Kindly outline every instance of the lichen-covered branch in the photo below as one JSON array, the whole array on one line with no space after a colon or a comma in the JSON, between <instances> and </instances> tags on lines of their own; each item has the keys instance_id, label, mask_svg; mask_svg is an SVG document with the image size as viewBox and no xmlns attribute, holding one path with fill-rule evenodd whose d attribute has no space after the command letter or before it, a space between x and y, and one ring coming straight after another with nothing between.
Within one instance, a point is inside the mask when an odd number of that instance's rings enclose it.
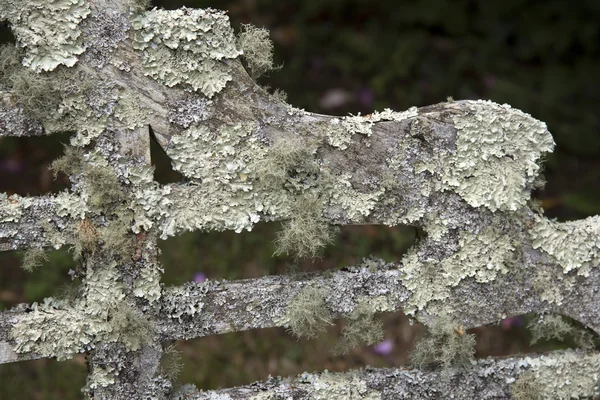
<instances>
[{"instance_id":1,"label":"lichen-covered branch","mask_svg":"<svg viewBox=\"0 0 600 400\"><path fill-rule=\"evenodd\" d=\"M332 117L298 110L255 84L238 59L260 69L271 64L262 32L247 40L248 28L237 39L224 12L210 9L148 10L138 0L0 0L0 19L9 21L17 43L0 48L0 137L74 132L64 157L53 164L54 171L70 175L71 189L56 195L35 198L0 195L0 251L70 245L80 265L73 273L82 279L82 289L74 299L47 298L42 304L24 305L0 314L0 363L38 357L65 359L85 351L91 372L84 392L92 399L166 398L173 388L159 362L165 344L172 340L271 326L287 326L296 334L316 335L335 318L346 316L358 327L369 325L375 313L401 310L432 327L441 318L450 318L466 328L492 323L512 315L551 312L569 316L600 334L600 218L560 223L547 219L529 198L532 190L543 185L539 162L555 145L545 124L520 111L488 101L453 101L396 113L388 109L365 116ZM414 225L421 231L418 243L393 264L371 259L343 270L321 274L207 283L161 288L156 240L190 230L249 230L259 221L284 221L277 251L313 256L332 239L332 226L350 224ZM478 361L471 369L453 372L461 385L451 388L433 371L368 371L352 375L303 375L296 384L268 384L264 393L241 388L210 395L214 398L400 398L417 393L428 399L452 392L456 398L504 397L516 390L558 394L558 398L590 394L597 378L598 355L568 352L534 358ZM149 128L187 182L160 186L154 179L149 156ZM381 329L373 329L368 337L377 338ZM562 380L549 381L558 372Z\"/></svg>"},{"instance_id":2,"label":"lichen-covered branch","mask_svg":"<svg viewBox=\"0 0 600 400\"><path fill-rule=\"evenodd\" d=\"M199 391L192 385L185 385L170 398L180 400L273 400L286 399L307 400L352 399L385 400L414 399L445 399L450 398L458 400L487 399L552 399L591 398L599 393L600 359L597 353L565 351L547 354L497 359L490 358L474 362L465 368L453 368L449 371L432 368L423 370L407 368L389 369L368 369L341 373L304 373L294 377L284 378L278 377L240 387L213 391Z\"/></svg>"}]
</instances>

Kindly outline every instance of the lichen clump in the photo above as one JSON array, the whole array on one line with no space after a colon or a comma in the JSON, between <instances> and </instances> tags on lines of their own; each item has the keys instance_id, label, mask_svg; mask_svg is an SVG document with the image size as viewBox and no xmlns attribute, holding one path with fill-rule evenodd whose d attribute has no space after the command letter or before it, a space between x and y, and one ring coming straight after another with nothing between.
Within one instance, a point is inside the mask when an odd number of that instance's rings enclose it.
<instances>
[{"instance_id":1,"label":"lichen clump","mask_svg":"<svg viewBox=\"0 0 600 400\"><path fill-rule=\"evenodd\" d=\"M238 35L238 46L243 51L243 55L250 70L251 76L255 79L267 72L274 69L273 62L273 43L269 37L269 30L262 28L258 28L249 24L243 24Z\"/></svg>"},{"instance_id":2,"label":"lichen clump","mask_svg":"<svg viewBox=\"0 0 600 400\"><path fill-rule=\"evenodd\" d=\"M131 22L135 32L133 38L133 48L142 51L142 65L145 74L170 87L179 84L188 84L195 91L199 90L205 95L210 98L223 89L228 81L232 79L230 68L224 60L238 57L243 52L237 49L235 36L225 12L211 9L192 9L184 7L176 10L163 10L155 9L136 15Z\"/></svg>"},{"instance_id":3,"label":"lichen clump","mask_svg":"<svg viewBox=\"0 0 600 400\"><path fill-rule=\"evenodd\" d=\"M600 216L593 216L582 220L566 222L559 222L550 220L542 216L536 216L536 223L530 230L534 249L540 248L554 258L567 274L570 270L576 270L578 275L589 276L592 267L600 264Z\"/></svg>"},{"instance_id":4,"label":"lichen clump","mask_svg":"<svg viewBox=\"0 0 600 400\"><path fill-rule=\"evenodd\" d=\"M78 60L76 56L83 53L84 49L80 30L77 25L91 13L87 0L29 0L25 1L5 0L0 3L0 20L9 20L19 47L26 49L26 53L22 61L23 65L38 73L44 71L51 71L62 64L72 68Z\"/></svg>"},{"instance_id":5,"label":"lichen clump","mask_svg":"<svg viewBox=\"0 0 600 400\"><path fill-rule=\"evenodd\" d=\"M332 317L325 301L326 292L323 288L307 287L300 291L288 305L286 316L290 331L297 337L315 338L326 330L328 325L332 325Z\"/></svg>"},{"instance_id":6,"label":"lichen clump","mask_svg":"<svg viewBox=\"0 0 600 400\"><path fill-rule=\"evenodd\" d=\"M441 365L446 372L449 367L456 365L465 366L469 365L475 354L475 335L466 333L461 324L454 321L450 316L444 315L437 319L430 328L428 334L423 338L418 341L411 355L412 362L421 367L427 363L435 363Z\"/></svg>"},{"instance_id":7,"label":"lichen clump","mask_svg":"<svg viewBox=\"0 0 600 400\"><path fill-rule=\"evenodd\" d=\"M383 321L377 317L373 309L368 303L364 302L359 304L353 312L346 317L345 325L342 331L342 337L340 342L337 347L333 349L333 354L345 354L355 347L363 345L373 345L379 342L383 339L384 335Z\"/></svg>"},{"instance_id":8,"label":"lichen clump","mask_svg":"<svg viewBox=\"0 0 600 400\"><path fill-rule=\"evenodd\" d=\"M467 110L453 117L454 123L457 130L456 151L452 154L442 155L443 160L437 172L441 174L442 182L457 193L469 204L474 207L484 206L491 210L514 211L525 205L541 167L537 163L544 153L552 151L555 144L544 123L519 110L513 109L508 105L500 105L487 100L461 102Z\"/></svg>"}]
</instances>

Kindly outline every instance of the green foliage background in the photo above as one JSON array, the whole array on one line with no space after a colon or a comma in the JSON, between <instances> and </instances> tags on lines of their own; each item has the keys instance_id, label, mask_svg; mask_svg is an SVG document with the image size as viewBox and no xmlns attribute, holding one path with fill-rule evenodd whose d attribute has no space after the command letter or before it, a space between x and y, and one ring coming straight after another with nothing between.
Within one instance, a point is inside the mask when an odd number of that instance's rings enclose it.
<instances>
[{"instance_id":1,"label":"green foliage background","mask_svg":"<svg viewBox=\"0 0 600 400\"><path fill-rule=\"evenodd\" d=\"M244 22L268 28L275 43L275 62L284 68L258 80L260 84L287 91L290 104L310 111L330 114L367 113L389 107L398 110L440 102L452 95L455 99L489 99L519 108L546 122L557 143L557 150L548 157L545 170L548 186L534 195L541 200L547 214L565 221L600 213L600 2L593 0L565 1L383 0L280 1L268 0L196 1L154 1L155 5L170 9L186 6L227 9L236 30ZM185 365L180 381L194 383L201 388L215 388L243 384L272 375L291 375L307 370L344 370L368 365L381 366L401 365L407 361L407 351L424 329L410 326L400 313L385 316L386 336L396 344L388 356L378 356L366 347L336 358L327 351L339 341L341 326L332 327L320 340L298 341L280 328L216 336L178 343ZM260 224L253 232L236 235L232 232L186 234L161 243L165 284L179 284L192 279L200 271L212 279L237 279L289 272L338 268L355 262L371 253L389 260L398 260L415 237L411 228L346 227L320 261L305 260L299 263L284 257L272 257L275 224ZM60 153L66 135L54 135L49 138L0 138L0 191L32 195L59 191L67 185L64 181L53 181L47 167ZM68 362L41 360L0 366L0 398L77 399L86 374L83 356ZM69 283L68 270L75 267L71 255L64 251L55 251L44 266L31 275L19 269L19 254L0 253L0 309L54 295L63 283ZM511 354L556 348L558 343L545 342L528 348L529 333L518 327L507 328L489 327L472 330L477 336L477 356ZM177 179L158 150L153 149L158 181ZM326 106L333 93L344 98L337 107ZM5 30L4 41L11 39Z\"/></svg>"}]
</instances>

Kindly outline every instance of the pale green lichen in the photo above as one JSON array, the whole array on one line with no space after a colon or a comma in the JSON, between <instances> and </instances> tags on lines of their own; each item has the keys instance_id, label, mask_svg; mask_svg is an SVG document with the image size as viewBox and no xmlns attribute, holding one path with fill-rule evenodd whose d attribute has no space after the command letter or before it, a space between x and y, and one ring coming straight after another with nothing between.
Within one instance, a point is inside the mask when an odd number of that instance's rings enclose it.
<instances>
[{"instance_id":1,"label":"pale green lichen","mask_svg":"<svg viewBox=\"0 0 600 400\"><path fill-rule=\"evenodd\" d=\"M26 53L22 63L36 72L51 71L61 64L71 67L77 62L77 55L83 53L84 49L78 24L90 14L90 9L86 0L27 0L23 1L4 0L0 2L0 20L10 20L11 28L16 37L18 46L26 49Z\"/></svg>"},{"instance_id":2,"label":"pale green lichen","mask_svg":"<svg viewBox=\"0 0 600 400\"><path fill-rule=\"evenodd\" d=\"M194 91L199 90L209 98L223 89L228 81L232 79L230 68L223 60L237 58L242 52L236 48L236 40L225 12L211 9L192 9L183 7L176 10L163 10L155 9L136 15L131 22L135 32L133 36L133 46L142 52L142 63L145 74L170 87L182 83L191 85Z\"/></svg>"},{"instance_id":3,"label":"pale green lichen","mask_svg":"<svg viewBox=\"0 0 600 400\"><path fill-rule=\"evenodd\" d=\"M91 349L92 340L102 329L104 325L103 321L92 317L81 310L68 307L61 307L53 302L53 299L45 299L44 304L33 303L31 312L24 314L12 327L10 334L15 343L14 350L18 353L25 353L34 352L44 357L55 357L60 361L71 358L74 354Z\"/></svg>"},{"instance_id":4,"label":"pale green lichen","mask_svg":"<svg viewBox=\"0 0 600 400\"><path fill-rule=\"evenodd\" d=\"M63 156L53 161L50 166L50 170L52 170L54 178L57 178L59 172L69 176L82 171L83 165L83 152L78 148L69 146L65 146L65 151Z\"/></svg>"},{"instance_id":5,"label":"pale green lichen","mask_svg":"<svg viewBox=\"0 0 600 400\"><path fill-rule=\"evenodd\" d=\"M332 325L332 317L325 300L327 291L323 288L319 288L307 286L300 291L289 304L286 311L286 315L284 318L291 332L298 338L303 337L314 338L325 331L329 325Z\"/></svg>"},{"instance_id":6,"label":"pale green lichen","mask_svg":"<svg viewBox=\"0 0 600 400\"><path fill-rule=\"evenodd\" d=\"M527 326L531 333L531 343L532 345L541 340L558 340L562 341L569 337L573 338L578 347L585 349L592 349L594 346L594 340L593 335L584 329L578 328L568 321L563 317L559 315L541 315L530 322Z\"/></svg>"},{"instance_id":7,"label":"pale green lichen","mask_svg":"<svg viewBox=\"0 0 600 400\"><path fill-rule=\"evenodd\" d=\"M23 258L21 266L25 271L32 272L39 267L45 262L43 261L48 261L48 258L44 250L40 248L29 248L24 253Z\"/></svg>"},{"instance_id":8,"label":"pale green lichen","mask_svg":"<svg viewBox=\"0 0 600 400\"><path fill-rule=\"evenodd\" d=\"M411 361L420 367L431 362L441 365L445 373L452 366L469 366L474 358L475 350L475 335L465 333L461 324L456 322L449 315L442 315L436 319L430 327L426 336L418 340L411 354Z\"/></svg>"},{"instance_id":9,"label":"pale green lichen","mask_svg":"<svg viewBox=\"0 0 600 400\"><path fill-rule=\"evenodd\" d=\"M225 126L217 130L212 130L205 126L193 126L172 137L167 153L173 162L173 167L187 177L193 179L201 180L205 183L219 185L223 184L232 186L239 186L240 191L246 190L251 187L250 182L246 182L250 171L247 160L258 159L260 154L259 150L262 146L258 142L251 134L255 127L254 123L246 124L240 124ZM263 154L267 152L265 148Z\"/></svg>"},{"instance_id":10,"label":"pale green lichen","mask_svg":"<svg viewBox=\"0 0 600 400\"><path fill-rule=\"evenodd\" d=\"M258 28L250 24L242 24L240 32L238 35L238 47L243 51L243 55L250 70L251 76L255 79L267 72L274 69L273 62L273 43L269 37L269 30Z\"/></svg>"},{"instance_id":11,"label":"pale green lichen","mask_svg":"<svg viewBox=\"0 0 600 400\"><path fill-rule=\"evenodd\" d=\"M83 219L90 210L87 204L87 196L84 194L82 195L65 192L59 192L54 199L56 215L63 217L69 216L76 218Z\"/></svg>"},{"instance_id":12,"label":"pale green lichen","mask_svg":"<svg viewBox=\"0 0 600 400\"><path fill-rule=\"evenodd\" d=\"M500 105L487 100L456 102L467 109L452 117L457 130L456 149L454 153L441 155L440 164L434 169L441 177L443 183L460 195L468 204L474 207L484 206L492 210L513 211L525 205L529 199L532 186L540 170L538 163L543 154L553 150L554 142L545 124L518 110L514 109L507 105Z\"/></svg>"},{"instance_id":13,"label":"pale green lichen","mask_svg":"<svg viewBox=\"0 0 600 400\"><path fill-rule=\"evenodd\" d=\"M112 261L107 265L97 269L89 269L86 275L85 297L87 300L89 308L86 311L92 314L101 314L107 312L107 308L112 307L122 302L125 297L124 286L119 280L119 274L116 261Z\"/></svg>"},{"instance_id":14,"label":"pale green lichen","mask_svg":"<svg viewBox=\"0 0 600 400\"><path fill-rule=\"evenodd\" d=\"M559 272L558 274L552 272L546 268L537 271L533 283L533 288L540 292L540 299L549 303L559 305L559 306L563 304L564 298L561 288L569 288L575 285L573 281L565 278L563 274ZM561 281L563 282L560 286L555 283Z\"/></svg>"},{"instance_id":15,"label":"pale green lichen","mask_svg":"<svg viewBox=\"0 0 600 400\"><path fill-rule=\"evenodd\" d=\"M109 365L101 366L95 363L92 367L91 373L87 376L87 382L84 391L93 390L103 387L108 387L114 384L116 379L115 370L113 366Z\"/></svg>"},{"instance_id":16,"label":"pale green lichen","mask_svg":"<svg viewBox=\"0 0 600 400\"><path fill-rule=\"evenodd\" d=\"M121 341L129 351L139 350L143 344L148 342L154 333L154 326L144 315L125 302L124 288L120 278L117 263L113 261L108 265L88 270L82 291L83 296L80 301L60 301L50 298L45 299L43 304L33 303L31 311L21 316L11 329L10 334L15 343L14 350L19 353L35 352L45 357L56 357L59 361L71 358L74 354L92 349L94 340L106 342Z\"/></svg>"},{"instance_id":17,"label":"pale green lichen","mask_svg":"<svg viewBox=\"0 0 600 400\"><path fill-rule=\"evenodd\" d=\"M417 311L424 309L431 300L442 300L448 297L450 288L459 284L461 280L473 276L477 282L486 283L494 280L499 273L508 273L509 265L514 261L515 249L508 236L492 224L480 233L473 233L464 230L460 235L458 251L442 260L420 260L415 250L410 250L404 257L402 261L403 284L412 291L412 295L405 310L406 314L413 314Z\"/></svg>"},{"instance_id":18,"label":"pale green lichen","mask_svg":"<svg viewBox=\"0 0 600 400\"><path fill-rule=\"evenodd\" d=\"M207 127L194 126L178 135L173 137L167 152L172 159L175 168L193 180L193 184L183 187L159 187L153 180L151 171L136 167L130 169L127 173L127 178L137 186L134 192L136 202L130 206L135 214L134 233L142 227L146 228L156 222L161 226L161 239L186 230L234 230L238 233L244 229L249 230L261 219L261 215L281 216L289 214L290 195L279 191L270 194L265 188L261 193L255 187L257 178L249 176L253 162L262 158L268 152L268 147L262 144L252 134L255 124L237 124L210 131Z\"/></svg>"},{"instance_id":19,"label":"pale green lichen","mask_svg":"<svg viewBox=\"0 0 600 400\"><path fill-rule=\"evenodd\" d=\"M326 246L333 243L336 232L334 228L329 225L323 216L323 208L322 201L313 195L309 194L305 194L298 197L291 205L291 218L283 222L281 231L278 232L275 241L276 248L275 255L288 254L294 254L297 258L308 257L313 258L317 257Z\"/></svg>"},{"instance_id":20,"label":"pale green lichen","mask_svg":"<svg viewBox=\"0 0 600 400\"><path fill-rule=\"evenodd\" d=\"M147 123L148 111L140 106L140 99L137 94L128 90L125 90L120 93L118 101L114 111L114 116L122 122L123 122L128 129L133 130L143 126Z\"/></svg>"},{"instance_id":21,"label":"pale green lichen","mask_svg":"<svg viewBox=\"0 0 600 400\"><path fill-rule=\"evenodd\" d=\"M167 376L170 381L175 381L179 376L183 370L183 363L181 357L182 352L177 350L174 344L172 344L163 349L160 363L161 371Z\"/></svg>"},{"instance_id":22,"label":"pale green lichen","mask_svg":"<svg viewBox=\"0 0 600 400\"><path fill-rule=\"evenodd\" d=\"M352 313L346 317L341 339L337 346L333 349L333 354L343 354L347 353L355 347L363 345L373 345L383 340L384 334L383 321L376 316L376 308L382 306L379 302L371 303L367 301L359 303Z\"/></svg>"},{"instance_id":23,"label":"pale green lichen","mask_svg":"<svg viewBox=\"0 0 600 400\"><path fill-rule=\"evenodd\" d=\"M94 110L82 94L73 94L65 97L58 107L57 112L52 115L53 118L44 121L44 127L48 132L67 131L73 131L77 133L72 136L70 142L72 146L87 146L105 130L108 124L108 117L99 110ZM102 102L115 101L116 95L108 99L102 99ZM103 105L99 100L94 107L99 107Z\"/></svg>"},{"instance_id":24,"label":"pale green lichen","mask_svg":"<svg viewBox=\"0 0 600 400\"><path fill-rule=\"evenodd\" d=\"M323 373L319 374L302 373L298 378L299 382L311 384L312 390L310 399L319 400L380 400L382 396L380 392L367 386L365 381L360 379L357 375L352 373L336 374L330 374L326 369Z\"/></svg>"},{"instance_id":25,"label":"pale green lichen","mask_svg":"<svg viewBox=\"0 0 600 400\"><path fill-rule=\"evenodd\" d=\"M128 350L135 351L141 349L143 345L150 343L155 330L154 326L143 313L133 308L125 302L121 302L110 309L106 325L102 334L104 340L108 342L118 341L124 344Z\"/></svg>"},{"instance_id":26,"label":"pale green lichen","mask_svg":"<svg viewBox=\"0 0 600 400\"><path fill-rule=\"evenodd\" d=\"M350 181L352 174L342 174L336 178L332 178L333 182L332 187L329 189L330 195L329 203L333 210L340 208L349 220L354 223L364 222L380 199L385 192L385 188L380 188L371 192L362 193L354 189Z\"/></svg>"},{"instance_id":27,"label":"pale green lichen","mask_svg":"<svg viewBox=\"0 0 600 400\"><path fill-rule=\"evenodd\" d=\"M19 222L23 214L23 209L29 208L33 203L33 199L29 197L24 197L14 194L8 197L6 193L0 193L0 222Z\"/></svg>"},{"instance_id":28,"label":"pale green lichen","mask_svg":"<svg viewBox=\"0 0 600 400\"><path fill-rule=\"evenodd\" d=\"M378 112L365 116L357 115L331 119L326 134L327 143L342 150L346 149L352 141L355 134L360 134L370 138L374 123L381 121L400 121L417 116L417 108L412 106L409 110L402 112L396 112L386 108L383 112Z\"/></svg>"},{"instance_id":29,"label":"pale green lichen","mask_svg":"<svg viewBox=\"0 0 600 400\"><path fill-rule=\"evenodd\" d=\"M139 275L135 280L133 287L133 294L137 297L143 297L151 303L158 301L161 297L161 289L160 282L162 270L157 266L142 268Z\"/></svg>"},{"instance_id":30,"label":"pale green lichen","mask_svg":"<svg viewBox=\"0 0 600 400\"><path fill-rule=\"evenodd\" d=\"M589 276L591 268L600 264L600 216L593 216L582 220L567 222L560 222L552 221L542 216L536 216L536 222L529 232L533 241L533 249L540 248L553 257L566 273L575 269L578 275Z\"/></svg>"},{"instance_id":31,"label":"pale green lichen","mask_svg":"<svg viewBox=\"0 0 600 400\"><path fill-rule=\"evenodd\" d=\"M535 379L541 389L540 396L545 399L552 399L563 400L574 398L580 398L591 397L594 393L596 384L600 376L600 355L596 353L589 353L584 355L578 354L574 351L568 350L563 353L559 359L555 357L542 355L535 357L526 357L518 364L522 367L528 367Z\"/></svg>"},{"instance_id":32,"label":"pale green lichen","mask_svg":"<svg viewBox=\"0 0 600 400\"><path fill-rule=\"evenodd\" d=\"M543 388L540 385L535 379L535 376L530 372L525 372L520 375L515 382L511 385L511 389L510 389L512 397L516 400L542 400L541 392Z\"/></svg>"}]
</instances>

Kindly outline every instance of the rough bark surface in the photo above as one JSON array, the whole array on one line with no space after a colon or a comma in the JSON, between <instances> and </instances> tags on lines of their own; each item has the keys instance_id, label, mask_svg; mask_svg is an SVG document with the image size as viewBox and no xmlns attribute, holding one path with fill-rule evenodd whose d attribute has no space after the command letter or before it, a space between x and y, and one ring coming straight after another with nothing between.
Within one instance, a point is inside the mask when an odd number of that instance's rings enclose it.
<instances>
[{"instance_id":1,"label":"rough bark surface","mask_svg":"<svg viewBox=\"0 0 600 400\"><path fill-rule=\"evenodd\" d=\"M31 136L73 131L67 168L72 188L56 195L29 197L0 195L0 251L70 246L82 265L73 273L84 281L75 299L46 299L43 304L21 305L0 314L0 363L46 357L65 359L85 351L90 373L84 394L96 399L188 398L211 399L323 399L468 398L507 398L520 391L539 391L547 398L593 397L600 372L597 352L573 351L521 358L479 360L461 369L430 367L407 370L370 370L340 374L304 374L292 380L271 379L262 384L202 394L185 385L178 393L159 366L163 348L171 341L242 330L298 325L297 303L308 288L323 295L312 312L332 318L401 310L430 327L449 317L456 332L526 313L557 313L574 319L600 334L600 218L560 223L547 219L529 198L533 188L540 186L540 159L555 146L545 124L511 107L483 101L455 101L398 112L386 110L366 116L332 117L299 110L270 95L250 78L239 58L241 54L226 16L217 10L143 10L133 0L0 1L0 19L8 20L24 53L18 67L0 72L0 78L25 71L54 81L54 97L43 113L22 101L23 95L5 79L0 91L0 136ZM419 240L405 256L391 264L372 258L334 272L162 287L156 240L192 230L249 230L260 220L305 224L321 234L331 225L360 224L412 225L419 229ZM149 152L150 129L186 181L162 186L154 181Z\"/></svg>"}]
</instances>

